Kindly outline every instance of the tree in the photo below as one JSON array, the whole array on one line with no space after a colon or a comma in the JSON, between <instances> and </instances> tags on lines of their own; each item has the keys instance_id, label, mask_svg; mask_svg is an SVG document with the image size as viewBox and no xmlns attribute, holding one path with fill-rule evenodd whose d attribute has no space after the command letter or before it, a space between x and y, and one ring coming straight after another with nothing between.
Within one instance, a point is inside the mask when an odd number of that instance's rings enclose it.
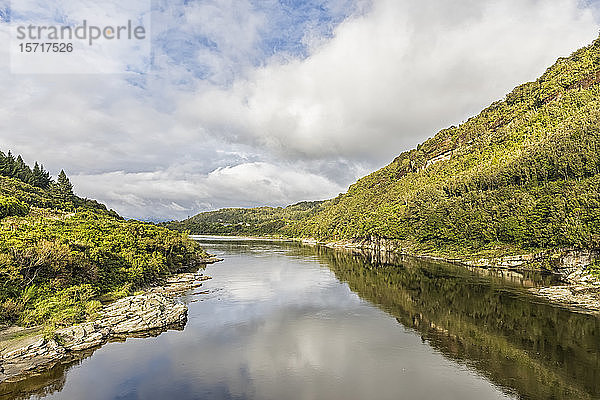
<instances>
[{"instance_id":1,"label":"tree","mask_svg":"<svg viewBox=\"0 0 600 400\"><path fill-rule=\"evenodd\" d=\"M58 176L57 183L53 187L55 195L59 198L65 200L70 200L73 195L72 187L73 187L64 170L61 170Z\"/></svg>"},{"instance_id":2,"label":"tree","mask_svg":"<svg viewBox=\"0 0 600 400\"><path fill-rule=\"evenodd\" d=\"M33 175L32 184L37 187L44 189L48 189L51 181L50 176L48 171L45 171L43 165L40 165L36 162L33 169L32 174Z\"/></svg>"},{"instance_id":3,"label":"tree","mask_svg":"<svg viewBox=\"0 0 600 400\"><path fill-rule=\"evenodd\" d=\"M36 162L33 169L28 166L20 155L16 157L9 151L6 155L0 150L0 175L21 180L21 181L43 189L49 189L52 181L49 172L44 170L44 166Z\"/></svg>"},{"instance_id":4,"label":"tree","mask_svg":"<svg viewBox=\"0 0 600 400\"><path fill-rule=\"evenodd\" d=\"M30 167L26 165L20 154L15 161L15 177L20 180L26 183L33 184L33 175Z\"/></svg>"},{"instance_id":5,"label":"tree","mask_svg":"<svg viewBox=\"0 0 600 400\"><path fill-rule=\"evenodd\" d=\"M0 152L0 175L7 176L8 174L8 158L1 150Z\"/></svg>"},{"instance_id":6,"label":"tree","mask_svg":"<svg viewBox=\"0 0 600 400\"><path fill-rule=\"evenodd\" d=\"M5 159L4 167L5 171L4 170L4 175L10 177L15 177L16 175L16 161L14 157L10 151L9 151Z\"/></svg>"}]
</instances>

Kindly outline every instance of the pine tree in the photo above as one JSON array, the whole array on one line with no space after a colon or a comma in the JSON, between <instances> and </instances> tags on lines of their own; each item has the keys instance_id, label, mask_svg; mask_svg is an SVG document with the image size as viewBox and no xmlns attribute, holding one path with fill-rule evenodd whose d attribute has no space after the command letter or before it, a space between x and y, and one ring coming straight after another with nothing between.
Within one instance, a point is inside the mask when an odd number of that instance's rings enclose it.
<instances>
[{"instance_id":1,"label":"pine tree","mask_svg":"<svg viewBox=\"0 0 600 400\"><path fill-rule=\"evenodd\" d=\"M41 164L40 167L39 187L43 189L47 189L49 188L52 181L49 172L45 170L43 164Z\"/></svg>"},{"instance_id":2,"label":"pine tree","mask_svg":"<svg viewBox=\"0 0 600 400\"><path fill-rule=\"evenodd\" d=\"M36 162L35 161L34 167L32 171L33 177L31 184L38 187L41 187L41 183L42 177L40 168L38 163Z\"/></svg>"},{"instance_id":3,"label":"pine tree","mask_svg":"<svg viewBox=\"0 0 600 400\"><path fill-rule=\"evenodd\" d=\"M27 166L19 154L15 162L15 177L24 182L32 184L33 182L33 174L29 166Z\"/></svg>"},{"instance_id":4,"label":"pine tree","mask_svg":"<svg viewBox=\"0 0 600 400\"><path fill-rule=\"evenodd\" d=\"M52 181L49 171L44 170L44 166L36 162L33 169L32 169L25 163L20 155L15 158L10 151L6 154L0 151L0 175L12 178L16 178L26 183L45 189L49 189Z\"/></svg>"},{"instance_id":5,"label":"pine tree","mask_svg":"<svg viewBox=\"0 0 600 400\"><path fill-rule=\"evenodd\" d=\"M0 175L5 176L9 175L8 174L8 170L7 157L4 153L0 151Z\"/></svg>"},{"instance_id":6,"label":"pine tree","mask_svg":"<svg viewBox=\"0 0 600 400\"><path fill-rule=\"evenodd\" d=\"M37 187L44 189L48 189L51 181L50 177L49 172L44 170L43 165L39 165L36 161L32 173L32 180L31 184Z\"/></svg>"},{"instance_id":7,"label":"pine tree","mask_svg":"<svg viewBox=\"0 0 600 400\"><path fill-rule=\"evenodd\" d=\"M11 152L12 151L9 151L6 158L6 176L11 177L16 177L17 168L16 167L16 161L14 157Z\"/></svg>"},{"instance_id":8,"label":"pine tree","mask_svg":"<svg viewBox=\"0 0 600 400\"><path fill-rule=\"evenodd\" d=\"M72 185L65 172L62 169L59 174L57 179L57 183L53 187L55 195L59 198L65 200L70 200L73 196Z\"/></svg>"}]
</instances>

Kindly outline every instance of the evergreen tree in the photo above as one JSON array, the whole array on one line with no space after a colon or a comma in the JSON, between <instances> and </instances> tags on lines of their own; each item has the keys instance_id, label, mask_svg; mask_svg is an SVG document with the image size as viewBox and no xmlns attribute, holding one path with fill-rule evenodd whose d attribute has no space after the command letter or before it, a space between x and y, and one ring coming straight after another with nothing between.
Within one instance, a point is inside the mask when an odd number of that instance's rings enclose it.
<instances>
[{"instance_id":1,"label":"evergreen tree","mask_svg":"<svg viewBox=\"0 0 600 400\"><path fill-rule=\"evenodd\" d=\"M0 175L5 176L7 176L8 172L7 157L4 153L0 151Z\"/></svg>"},{"instance_id":2,"label":"evergreen tree","mask_svg":"<svg viewBox=\"0 0 600 400\"><path fill-rule=\"evenodd\" d=\"M35 186L40 187L41 179L41 171L38 163L36 162L35 162L33 170L32 169L33 179L32 184Z\"/></svg>"},{"instance_id":3,"label":"evergreen tree","mask_svg":"<svg viewBox=\"0 0 600 400\"><path fill-rule=\"evenodd\" d=\"M33 169L28 166L20 155L15 158L10 151L6 154L0 151L0 175L18 179L24 182L43 189L49 189L52 182L52 180L49 172L44 169L43 165L39 164L36 162Z\"/></svg>"},{"instance_id":4,"label":"evergreen tree","mask_svg":"<svg viewBox=\"0 0 600 400\"><path fill-rule=\"evenodd\" d=\"M11 152L10 150L7 155L6 162L6 176L11 177L16 177L16 172L17 170L16 165L16 161L14 157Z\"/></svg>"},{"instance_id":5,"label":"evergreen tree","mask_svg":"<svg viewBox=\"0 0 600 400\"><path fill-rule=\"evenodd\" d=\"M43 165L40 165L40 169L39 186L40 188L47 189L49 188L52 181L49 172L45 170Z\"/></svg>"},{"instance_id":6,"label":"evergreen tree","mask_svg":"<svg viewBox=\"0 0 600 400\"><path fill-rule=\"evenodd\" d=\"M39 165L36 161L32 173L32 180L31 184L37 187L44 189L48 189L51 181L50 176L48 172L44 170L43 165Z\"/></svg>"},{"instance_id":7,"label":"evergreen tree","mask_svg":"<svg viewBox=\"0 0 600 400\"><path fill-rule=\"evenodd\" d=\"M56 184L53 187L55 195L59 198L65 200L69 200L73 197L72 185L65 172L61 170L58 176Z\"/></svg>"},{"instance_id":8,"label":"evergreen tree","mask_svg":"<svg viewBox=\"0 0 600 400\"><path fill-rule=\"evenodd\" d=\"M31 169L25 163L20 154L15 161L15 177L20 180L26 183L32 183L32 179L33 175Z\"/></svg>"}]
</instances>

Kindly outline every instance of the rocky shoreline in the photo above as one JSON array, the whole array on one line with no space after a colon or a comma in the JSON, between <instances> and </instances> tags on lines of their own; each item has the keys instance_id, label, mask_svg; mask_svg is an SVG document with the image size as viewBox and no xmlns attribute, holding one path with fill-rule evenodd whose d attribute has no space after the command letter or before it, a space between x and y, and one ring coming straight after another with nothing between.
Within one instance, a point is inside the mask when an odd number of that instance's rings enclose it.
<instances>
[{"instance_id":1,"label":"rocky shoreline","mask_svg":"<svg viewBox=\"0 0 600 400\"><path fill-rule=\"evenodd\" d=\"M600 315L600 278L591 273L590 267L595 261L600 260L600 250L559 249L531 254L516 255L493 258L463 259L438 257L429 255L421 255L407 252L391 240L366 238L361 240L351 240L332 242L322 242L312 239L303 239L298 241L307 245L321 245L335 249L344 249L352 251L371 252L379 254L390 253L418 258L448 262L471 268L479 268L491 271L502 271L519 272L539 269L541 264L549 268L549 273L556 275L563 284L544 287L533 287L528 289L530 293L554 304L577 312L594 315Z\"/></svg>"},{"instance_id":2,"label":"rocky shoreline","mask_svg":"<svg viewBox=\"0 0 600 400\"><path fill-rule=\"evenodd\" d=\"M566 285L530 289L530 291L540 297L544 298L549 301L575 311L582 312L587 314L600 315L600 285L596 284L593 285L589 284L572 284Z\"/></svg>"},{"instance_id":3,"label":"rocky shoreline","mask_svg":"<svg viewBox=\"0 0 600 400\"><path fill-rule=\"evenodd\" d=\"M45 371L59 364L67 363L77 359L84 350L94 349L112 340L117 340L147 332L159 333L171 329L182 329L187 321L187 306L177 301L175 297L192 289L202 286L202 282L211 278L199 272L178 274L168 278L164 285L150 288L140 294L123 298L103 307L100 313L100 317L96 320L56 330L50 338L44 336L39 329L27 329L12 327L0 333L0 384L4 382L16 382ZM203 261L204 264L214 263L221 260L214 258Z\"/></svg>"},{"instance_id":4,"label":"rocky shoreline","mask_svg":"<svg viewBox=\"0 0 600 400\"><path fill-rule=\"evenodd\" d=\"M529 254L523 254L500 257L455 258L418 254L402 248L397 241L378 238L367 238L329 242L320 241L315 239L299 238L261 238L261 240L290 241L312 246L324 246L329 248L368 253L378 258L382 255L389 254L419 258L428 260L448 262L466 267L504 276L512 274L519 275L526 271L541 271L543 266L545 272L554 276L564 284L541 287L532 287L528 289L530 293L551 303L577 312L594 315L600 315L600 277L591 273L590 266L600 259L600 249L586 250L567 248L560 248Z\"/></svg>"}]
</instances>

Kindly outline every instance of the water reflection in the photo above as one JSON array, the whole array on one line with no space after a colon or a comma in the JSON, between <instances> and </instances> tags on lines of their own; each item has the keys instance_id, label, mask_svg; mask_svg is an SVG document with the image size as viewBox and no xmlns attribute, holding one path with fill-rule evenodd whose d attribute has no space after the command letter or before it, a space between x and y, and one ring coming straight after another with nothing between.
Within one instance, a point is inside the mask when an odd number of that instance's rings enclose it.
<instances>
[{"instance_id":1,"label":"water reflection","mask_svg":"<svg viewBox=\"0 0 600 400\"><path fill-rule=\"evenodd\" d=\"M20 390L37 393L36 398L79 399L205 399L309 399L313 398L376 399L489 399L513 397L549 399L598 397L598 319L551 307L528 295L521 287L537 285L551 278L530 274L490 277L484 272L450 265L402 258L384 258L371 254L362 255L283 243L211 241L204 245L227 261L206 268L213 280L205 282L200 295L189 294L181 298L189 304L189 321L183 332L168 332L156 337L108 344L78 364L50 371L44 387L41 377L20 383Z\"/></svg>"},{"instance_id":2,"label":"water reflection","mask_svg":"<svg viewBox=\"0 0 600 400\"><path fill-rule=\"evenodd\" d=\"M72 369L77 367L86 359L92 356L100 347L96 347L71 353L71 355L53 367L45 371L39 373L33 374L26 379L0 384L0 400L8 399L17 400L28 399L32 397L41 398L52 394L61 392L65 386L67 373ZM154 329L143 332L137 332L124 335L116 335L111 337L110 341L114 343L119 342L125 342L129 339L155 337L169 330L181 331L185 328L185 324L175 324L164 328Z\"/></svg>"},{"instance_id":3,"label":"water reflection","mask_svg":"<svg viewBox=\"0 0 600 400\"><path fill-rule=\"evenodd\" d=\"M545 399L574 399L597 398L600 394L600 321L597 317L578 314L549 305L520 290L516 283L526 286L549 284L554 278L533 273L500 275L483 278L485 271L403 257L395 257L390 260L372 259L373 255L355 254L317 250L321 259L328 264L340 280L348 283L351 289L365 299L379 306L392 315L403 325L415 329L434 347L448 357L475 368L503 387L515 390L524 398Z\"/></svg>"}]
</instances>

